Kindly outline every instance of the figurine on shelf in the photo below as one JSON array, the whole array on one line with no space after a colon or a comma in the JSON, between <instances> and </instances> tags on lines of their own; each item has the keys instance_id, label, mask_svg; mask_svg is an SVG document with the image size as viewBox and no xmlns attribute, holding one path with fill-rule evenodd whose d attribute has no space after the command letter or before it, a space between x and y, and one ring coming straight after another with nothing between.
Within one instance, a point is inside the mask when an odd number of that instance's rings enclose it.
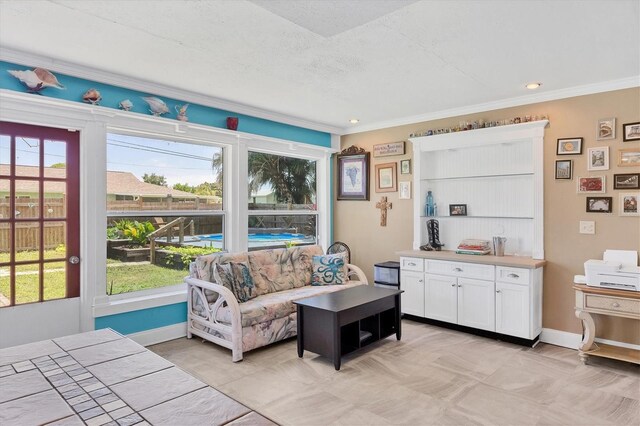
<instances>
[{"instance_id":1,"label":"figurine on shelf","mask_svg":"<svg viewBox=\"0 0 640 426\"><path fill-rule=\"evenodd\" d=\"M429 240L427 244L420 246L420 250L427 251L440 251L444 244L440 243L439 236L439 223L436 219L431 219L426 222L426 226Z\"/></svg>"},{"instance_id":2,"label":"figurine on shelf","mask_svg":"<svg viewBox=\"0 0 640 426\"><path fill-rule=\"evenodd\" d=\"M187 109L189 106L188 102L187 104L181 105L176 105L175 108L177 115L177 120L185 122L189 121L188 120L188 118L186 114Z\"/></svg>"}]
</instances>

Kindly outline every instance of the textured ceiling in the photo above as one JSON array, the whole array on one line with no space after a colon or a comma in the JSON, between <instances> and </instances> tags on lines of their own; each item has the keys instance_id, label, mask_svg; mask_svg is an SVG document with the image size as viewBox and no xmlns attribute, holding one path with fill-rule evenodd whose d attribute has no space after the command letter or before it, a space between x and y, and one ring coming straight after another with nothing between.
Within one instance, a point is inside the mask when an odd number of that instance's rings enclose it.
<instances>
[{"instance_id":1,"label":"textured ceiling","mask_svg":"<svg viewBox=\"0 0 640 426\"><path fill-rule=\"evenodd\" d=\"M640 1L372 1L169 1L0 1L0 45L146 80L344 128L351 117L358 117L363 125L529 95L523 84L531 81L543 81L542 93L640 75Z\"/></svg>"}]
</instances>

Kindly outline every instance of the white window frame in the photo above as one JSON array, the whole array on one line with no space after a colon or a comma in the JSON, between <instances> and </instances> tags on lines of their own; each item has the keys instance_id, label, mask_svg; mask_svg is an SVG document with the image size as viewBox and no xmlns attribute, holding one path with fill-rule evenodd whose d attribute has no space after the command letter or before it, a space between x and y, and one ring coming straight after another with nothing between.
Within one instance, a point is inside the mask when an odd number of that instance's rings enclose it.
<instances>
[{"instance_id":1,"label":"white window frame","mask_svg":"<svg viewBox=\"0 0 640 426\"><path fill-rule=\"evenodd\" d=\"M313 160L317 162L317 227L318 243L326 250L330 235L331 195L330 159L336 148L331 148L250 134L117 110L1 89L0 119L19 123L80 130L81 260L80 326L83 331L92 330L98 317L187 301L184 284L110 296L106 296L106 225L107 221L106 198L106 147L107 133L113 133L222 146L224 166L223 193L225 248L231 252L248 250L248 150Z\"/></svg>"}]
</instances>

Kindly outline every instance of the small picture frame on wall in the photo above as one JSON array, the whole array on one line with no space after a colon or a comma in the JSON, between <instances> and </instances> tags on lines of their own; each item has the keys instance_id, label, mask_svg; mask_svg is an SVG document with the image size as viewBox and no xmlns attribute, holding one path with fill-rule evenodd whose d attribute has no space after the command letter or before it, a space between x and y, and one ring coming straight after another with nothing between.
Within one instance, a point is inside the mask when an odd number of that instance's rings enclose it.
<instances>
[{"instance_id":1,"label":"small picture frame on wall","mask_svg":"<svg viewBox=\"0 0 640 426\"><path fill-rule=\"evenodd\" d=\"M400 166L401 174L411 174L411 160L409 159L405 159L407 160L401 160L400 162Z\"/></svg>"},{"instance_id":2,"label":"small picture frame on wall","mask_svg":"<svg viewBox=\"0 0 640 426\"><path fill-rule=\"evenodd\" d=\"M399 199L411 199L411 182L409 181L402 181L404 182L399 182Z\"/></svg>"},{"instance_id":3,"label":"small picture frame on wall","mask_svg":"<svg viewBox=\"0 0 640 426\"><path fill-rule=\"evenodd\" d=\"M632 173L628 174L614 174L614 178L613 189L619 190L620 189L625 190L636 189L640 189L640 173Z\"/></svg>"},{"instance_id":4,"label":"small picture frame on wall","mask_svg":"<svg viewBox=\"0 0 640 426\"><path fill-rule=\"evenodd\" d=\"M631 123L623 124L623 141L625 142L636 141L640 140L640 122Z\"/></svg>"},{"instance_id":5,"label":"small picture frame on wall","mask_svg":"<svg viewBox=\"0 0 640 426\"><path fill-rule=\"evenodd\" d=\"M640 148L638 149L620 149L618 152L618 166L623 167L640 167Z\"/></svg>"},{"instance_id":6,"label":"small picture frame on wall","mask_svg":"<svg viewBox=\"0 0 640 426\"><path fill-rule=\"evenodd\" d=\"M594 171L609 170L609 149L608 145L603 147L598 147L588 148L587 170Z\"/></svg>"},{"instance_id":7,"label":"small picture frame on wall","mask_svg":"<svg viewBox=\"0 0 640 426\"><path fill-rule=\"evenodd\" d=\"M555 165L555 179L560 180L572 180L573 160L556 160Z\"/></svg>"},{"instance_id":8,"label":"small picture frame on wall","mask_svg":"<svg viewBox=\"0 0 640 426\"><path fill-rule=\"evenodd\" d=\"M613 197L586 197L586 213L612 213L612 203Z\"/></svg>"},{"instance_id":9,"label":"small picture frame on wall","mask_svg":"<svg viewBox=\"0 0 640 426\"><path fill-rule=\"evenodd\" d=\"M376 192L397 192L397 162L392 163L388 163L380 164L375 165L376 187Z\"/></svg>"},{"instance_id":10,"label":"small picture frame on wall","mask_svg":"<svg viewBox=\"0 0 640 426\"><path fill-rule=\"evenodd\" d=\"M467 205L465 204L450 204L449 207L449 212L450 216L467 216Z\"/></svg>"},{"instance_id":11,"label":"small picture frame on wall","mask_svg":"<svg viewBox=\"0 0 640 426\"><path fill-rule=\"evenodd\" d=\"M616 122L616 118L612 117L610 118L606 118L598 120L597 131L597 140L604 140L615 139Z\"/></svg>"},{"instance_id":12,"label":"small picture frame on wall","mask_svg":"<svg viewBox=\"0 0 640 426\"><path fill-rule=\"evenodd\" d=\"M587 177L578 177L577 184L577 193L606 193L606 176L589 176Z\"/></svg>"},{"instance_id":13,"label":"small picture frame on wall","mask_svg":"<svg viewBox=\"0 0 640 426\"><path fill-rule=\"evenodd\" d=\"M578 155L582 154L582 149L583 137L575 137L573 138L562 138L557 140L557 155Z\"/></svg>"},{"instance_id":14,"label":"small picture frame on wall","mask_svg":"<svg viewBox=\"0 0 640 426\"><path fill-rule=\"evenodd\" d=\"M632 193L623 193L619 194L619 216L640 216L638 203L640 199L640 192L634 192Z\"/></svg>"}]
</instances>

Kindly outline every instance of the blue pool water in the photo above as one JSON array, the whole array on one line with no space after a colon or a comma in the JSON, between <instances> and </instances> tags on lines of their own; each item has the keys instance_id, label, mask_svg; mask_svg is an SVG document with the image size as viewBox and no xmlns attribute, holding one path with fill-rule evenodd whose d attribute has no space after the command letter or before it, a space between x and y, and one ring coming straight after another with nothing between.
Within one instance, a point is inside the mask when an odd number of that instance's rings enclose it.
<instances>
[{"instance_id":1,"label":"blue pool water","mask_svg":"<svg viewBox=\"0 0 640 426\"><path fill-rule=\"evenodd\" d=\"M249 234L248 238L249 242L275 242L298 241L306 240L307 238L304 234L286 233L275 233L271 234ZM199 235L197 236L200 240L205 241L222 241L222 234L211 234L209 235Z\"/></svg>"}]
</instances>

